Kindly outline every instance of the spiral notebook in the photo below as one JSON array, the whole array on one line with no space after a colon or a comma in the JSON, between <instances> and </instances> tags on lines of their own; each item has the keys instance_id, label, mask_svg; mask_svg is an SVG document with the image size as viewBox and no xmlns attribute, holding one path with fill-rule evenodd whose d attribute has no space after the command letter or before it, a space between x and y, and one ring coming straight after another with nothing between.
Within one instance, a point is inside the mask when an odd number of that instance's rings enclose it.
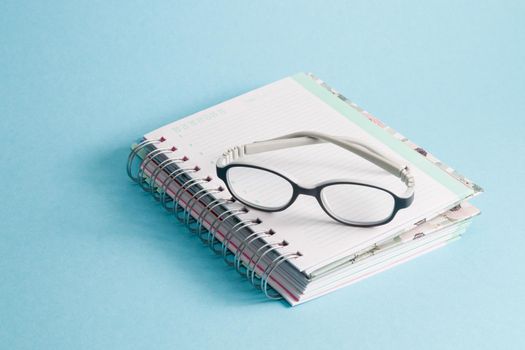
<instances>
[{"instance_id":1,"label":"spiral notebook","mask_svg":"<svg viewBox=\"0 0 525 350\"><path fill-rule=\"evenodd\" d=\"M302 73L275 82L166 125L147 134L133 145L128 162L128 175L156 199L206 245L269 298L282 298L294 305L313 299L456 240L479 212L466 200L482 192L481 188L356 105L312 75ZM222 182L216 175L215 164L224 151L233 146L272 138L301 130L314 130L336 135L347 135L369 144L411 168L416 182L415 200L410 207L399 212L391 223L371 228L350 227L331 220L311 198L301 197L286 211L269 213L246 207L233 200ZM390 190L398 193L403 191L403 184L395 177L383 171L360 157L328 144L320 144L249 156L251 161L291 174L304 181L315 183L325 180L340 178L366 179L381 183ZM271 197L273 189L260 184ZM358 197L355 203L348 203L358 209Z\"/></svg>"}]
</instances>

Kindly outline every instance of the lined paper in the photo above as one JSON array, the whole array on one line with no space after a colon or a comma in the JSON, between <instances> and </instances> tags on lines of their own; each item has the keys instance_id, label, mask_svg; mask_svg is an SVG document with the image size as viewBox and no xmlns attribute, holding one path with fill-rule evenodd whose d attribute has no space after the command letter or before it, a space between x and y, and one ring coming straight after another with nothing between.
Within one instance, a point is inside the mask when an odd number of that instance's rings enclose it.
<instances>
[{"instance_id":1,"label":"lined paper","mask_svg":"<svg viewBox=\"0 0 525 350\"><path fill-rule=\"evenodd\" d=\"M151 138L165 137L202 169L200 175L210 175L216 179L215 162L227 148L234 146L272 138L297 131L312 130L330 134L351 137L372 145L383 153L410 167L416 182L414 202L411 207L400 211L392 222L386 225L370 228L359 228L343 225L328 217L313 197L300 196L290 208L282 212L268 213L252 209L251 212L276 232L272 240L286 240L289 244L286 251L299 251L303 256L291 261L298 269L307 273L368 247L375 242L397 234L423 218L434 216L460 200L456 194L360 128L291 78L286 78L210 108L156 130L145 136ZM331 144L320 144L246 156L245 161L271 168L295 180L300 184L308 186L327 180L338 179L372 182L399 194L404 192L405 186L399 179L358 156ZM356 211L365 209L357 197L349 206ZM270 194L273 188L265 188Z\"/></svg>"}]
</instances>

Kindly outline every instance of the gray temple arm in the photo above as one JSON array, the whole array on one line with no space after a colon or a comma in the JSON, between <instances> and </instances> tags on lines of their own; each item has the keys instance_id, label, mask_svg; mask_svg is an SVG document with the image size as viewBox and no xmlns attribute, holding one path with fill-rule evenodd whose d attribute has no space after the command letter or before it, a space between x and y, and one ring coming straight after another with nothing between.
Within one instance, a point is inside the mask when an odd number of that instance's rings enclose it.
<instances>
[{"instance_id":1,"label":"gray temple arm","mask_svg":"<svg viewBox=\"0 0 525 350\"><path fill-rule=\"evenodd\" d=\"M329 142L348 150L360 156L392 174L399 177L405 166L389 159L379 151L370 146L353 139L346 137L333 136L317 132L307 131L301 131L276 138L244 145L244 154L248 155L253 154L295 147Z\"/></svg>"}]
</instances>

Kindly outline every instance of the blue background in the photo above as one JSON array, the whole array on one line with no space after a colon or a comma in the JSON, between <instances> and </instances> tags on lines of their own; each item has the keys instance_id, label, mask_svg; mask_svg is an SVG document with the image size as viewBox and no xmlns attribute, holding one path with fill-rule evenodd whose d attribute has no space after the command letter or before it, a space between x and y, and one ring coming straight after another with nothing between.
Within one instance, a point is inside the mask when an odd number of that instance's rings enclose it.
<instances>
[{"instance_id":1,"label":"blue background","mask_svg":"<svg viewBox=\"0 0 525 350\"><path fill-rule=\"evenodd\" d=\"M522 2L405 1L274 2L256 5L247 2L93 1L4 1L0 2L0 139L2 188L0 198L0 349L104 349L263 348L271 344L290 349L341 347L353 348L458 349L523 348L525 287L522 248L525 243L523 220L524 178L525 7ZM124 167L130 143L148 131L213 104L299 71L313 72L365 108L483 186L487 192L473 202L483 210L462 241L295 309L280 302L268 302L207 249L126 178Z\"/></svg>"}]
</instances>

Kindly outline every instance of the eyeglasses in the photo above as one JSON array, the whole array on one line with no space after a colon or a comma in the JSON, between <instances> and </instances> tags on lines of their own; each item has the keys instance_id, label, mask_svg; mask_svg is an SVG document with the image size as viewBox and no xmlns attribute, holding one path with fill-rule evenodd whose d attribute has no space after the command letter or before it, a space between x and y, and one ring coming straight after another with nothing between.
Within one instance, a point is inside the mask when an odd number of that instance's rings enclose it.
<instances>
[{"instance_id":1,"label":"eyeglasses","mask_svg":"<svg viewBox=\"0 0 525 350\"><path fill-rule=\"evenodd\" d=\"M388 158L370 146L349 138L333 136L315 132L303 131L268 140L234 147L229 149L217 160L216 167L218 177L223 181L234 198L249 207L268 212L282 211L292 205L299 195L307 195L315 197L322 208L330 217L339 222L350 226L367 227L382 225L391 221L400 209L408 208L413 203L415 182L408 168ZM407 187L405 193L399 196L388 190L373 184L348 180L331 180L320 183L313 187L302 186L276 171L242 161L241 158L247 155L327 142L335 144L360 156L401 179ZM359 198L359 206L348 205L354 201Z\"/></svg>"}]
</instances>

